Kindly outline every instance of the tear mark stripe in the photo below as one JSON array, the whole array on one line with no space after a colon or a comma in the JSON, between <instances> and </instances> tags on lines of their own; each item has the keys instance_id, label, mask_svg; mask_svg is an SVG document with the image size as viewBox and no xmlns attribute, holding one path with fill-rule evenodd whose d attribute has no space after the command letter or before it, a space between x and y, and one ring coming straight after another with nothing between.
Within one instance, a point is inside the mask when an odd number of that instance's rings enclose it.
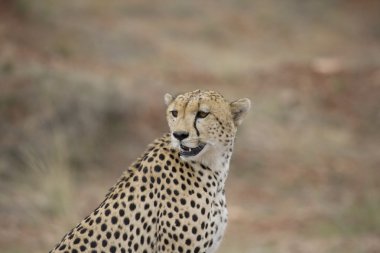
<instances>
[{"instance_id":1,"label":"tear mark stripe","mask_svg":"<svg viewBox=\"0 0 380 253\"><path fill-rule=\"evenodd\" d=\"M196 125L197 121L197 112L194 119L194 121L193 125L196 131L197 136L199 137L200 135L199 130L198 130ZM200 102L201 98L199 98L198 102L198 106L196 107L198 107L197 111L199 111L200 106Z\"/></svg>"}]
</instances>

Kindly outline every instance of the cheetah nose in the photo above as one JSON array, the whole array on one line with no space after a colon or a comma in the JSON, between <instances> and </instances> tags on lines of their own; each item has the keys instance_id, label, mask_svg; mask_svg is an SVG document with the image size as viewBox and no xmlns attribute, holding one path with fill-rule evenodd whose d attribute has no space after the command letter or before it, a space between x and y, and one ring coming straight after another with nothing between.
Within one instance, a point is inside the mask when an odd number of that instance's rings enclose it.
<instances>
[{"instance_id":1,"label":"cheetah nose","mask_svg":"<svg viewBox=\"0 0 380 253\"><path fill-rule=\"evenodd\" d=\"M174 133L173 131L173 136L180 141L182 141L182 140L187 138L189 135L189 133L185 131L175 131Z\"/></svg>"}]
</instances>

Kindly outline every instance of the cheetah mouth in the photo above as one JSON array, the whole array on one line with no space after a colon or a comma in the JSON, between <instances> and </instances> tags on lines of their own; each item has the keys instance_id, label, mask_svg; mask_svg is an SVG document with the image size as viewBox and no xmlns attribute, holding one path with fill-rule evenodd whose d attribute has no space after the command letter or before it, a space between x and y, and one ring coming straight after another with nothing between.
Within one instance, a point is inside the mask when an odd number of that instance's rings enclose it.
<instances>
[{"instance_id":1,"label":"cheetah mouth","mask_svg":"<svg viewBox=\"0 0 380 253\"><path fill-rule=\"evenodd\" d=\"M195 156L199 154L203 149L203 148L207 145L203 143L198 146L194 148L192 148L185 146L182 144L180 144L180 155L186 157Z\"/></svg>"}]
</instances>

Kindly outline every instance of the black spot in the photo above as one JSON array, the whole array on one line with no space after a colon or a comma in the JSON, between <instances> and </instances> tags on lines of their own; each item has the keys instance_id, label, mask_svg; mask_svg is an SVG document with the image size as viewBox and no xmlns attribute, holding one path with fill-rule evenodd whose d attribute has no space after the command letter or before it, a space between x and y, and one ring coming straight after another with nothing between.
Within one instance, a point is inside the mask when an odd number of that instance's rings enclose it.
<instances>
[{"instance_id":1,"label":"black spot","mask_svg":"<svg viewBox=\"0 0 380 253\"><path fill-rule=\"evenodd\" d=\"M141 236L140 239L140 244L144 244L144 238L145 240L144 236Z\"/></svg>"},{"instance_id":2,"label":"black spot","mask_svg":"<svg viewBox=\"0 0 380 253\"><path fill-rule=\"evenodd\" d=\"M111 219L112 224L116 224L118 220L117 217L113 216Z\"/></svg>"},{"instance_id":3,"label":"black spot","mask_svg":"<svg viewBox=\"0 0 380 253\"><path fill-rule=\"evenodd\" d=\"M159 157L160 160L164 160L165 158L166 157L162 154L160 154Z\"/></svg>"},{"instance_id":4,"label":"black spot","mask_svg":"<svg viewBox=\"0 0 380 253\"><path fill-rule=\"evenodd\" d=\"M161 170L161 166L157 165L154 167L154 169L156 172L160 172Z\"/></svg>"},{"instance_id":5,"label":"black spot","mask_svg":"<svg viewBox=\"0 0 380 253\"><path fill-rule=\"evenodd\" d=\"M116 251L116 247L115 246L111 246L110 248L110 252L113 253L117 252Z\"/></svg>"},{"instance_id":6,"label":"black spot","mask_svg":"<svg viewBox=\"0 0 380 253\"><path fill-rule=\"evenodd\" d=\"M90 244L91 248L95 248L97 245L96 241L92 241Z\"/></svg>"}]
</instances>

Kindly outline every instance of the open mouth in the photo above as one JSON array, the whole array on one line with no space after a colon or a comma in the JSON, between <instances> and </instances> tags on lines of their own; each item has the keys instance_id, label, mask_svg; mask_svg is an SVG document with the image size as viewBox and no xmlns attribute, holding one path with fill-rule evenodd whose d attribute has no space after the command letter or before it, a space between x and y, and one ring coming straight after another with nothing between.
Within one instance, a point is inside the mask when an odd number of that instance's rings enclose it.
<instances>
[{"instance_id":1,"label":"open mouth","mask_svg":"<svg viewBox=\"0 0 380 253\"><path fill-rule=\"evenodd\" d=\"M205 146L207 144L203 144L203 143L198 146L194 148L190 148L185 146L181 144L180 147L180 155L183 156L187 157L191 156L195 156L201 152Z\"/></svg>"}]
</instances>

